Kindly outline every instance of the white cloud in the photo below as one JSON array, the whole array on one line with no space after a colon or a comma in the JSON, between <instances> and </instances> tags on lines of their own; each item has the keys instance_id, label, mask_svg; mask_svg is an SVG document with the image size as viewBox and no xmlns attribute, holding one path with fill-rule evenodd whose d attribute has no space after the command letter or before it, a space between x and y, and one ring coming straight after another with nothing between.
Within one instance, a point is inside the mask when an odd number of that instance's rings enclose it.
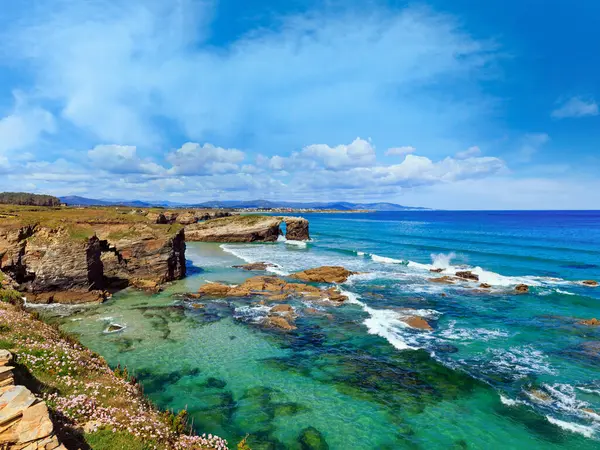
<instances>
[{"instance_id":1,"label":"white cloud","mask_svg":"<svg viewBox=\"0 0 600 450\"><path fill-rule=\"evenodd\" d=\"M473 146L467 149L467 150L456 153L455 158L458 159L466 159L478 156L481 154L481 149L477 146Z\"/></svg>"},{"instance_id":2,"label":"white cloud","mask_svg":"<svg viewBox=\"0 0 600 450\"><path fill-rule=\"evenodd\" d=\"M356 167L363 167L371 165L375 163L376 157L375 150L370 141L365 140L357 137L353 142L347 145L338 145L334 147L324 144L314 144L304 147L301 152L295 153L291 156L292 165L299 161L306 166L310 166L314 167L319 166L332 170L339 170Z\"/></svg>"},{"instance_id":3,"label":"white cloud","mask_svg":"<svg viewBox=\"0 0 600 450\"><path fill-rule=\"evenodd\" d=\"M400 146L402 147L397 147L389 148L385 153L386 156L402 156L416 152L416 148L411 146Z\"/></svg>"},{"instance_id":4,"label":"white cloud","mask_svg":"<svg viewBox=\"0 0 600 450\"><path fill-rule=\"evenodd\" d=\"M244 152L236 149L226 149L221 147L217 147L209 143L202 145L192 142L188 142L174 152L167 154L166 160L172 164L171 173L181 175L200 175L221 174L239 172L240 168L238 164L244 160L245 156Z\"/></svg>"},{"instance_id":5,"label":"white cloud","mask_svg":"<svg viewBox=\"0 0 600 450\"><path fill-rule=\"evenodd\" d=\"M559 119L568 118L576 118L588 116L595 116L599 114L598 104L592 99L586 99L579 97L574 97L562 102L558 107L558 108L552 111L552 117Z\"/></svg>"},{"instance_id":6,"label":"white cloud","mask_svg":"<svg viewBox=\"0 0 600 450\"><path fill-rule=\"evenodd\" d=\"M88 156L95 167L111 172L128 174L137 173L159 174L165 170L159 165L150 161L140 159L137 154L137 150L135 146L112 145L99 145L88 151Z\"/></svg>"},{"instance_id":7,"label":"white cloud","mask_svg":"<svg viewBox=\"0 0 600 450\"><path fill-rule=\"evenodd\" d=\"M221 49L203 42L204 35L209 33L213 2L149 2L140 0L83 2L58 9L54 0L39 0L35 8L23 12L23 18L4 28L2 56L9 62L31 70L38 98L52 100L60 109L63 118L101 141L141 147L170 143L163 123L194 141L252 135L255 145L268 153L279 148L297 148L305 142L338 142L351 132L377 137L384 147L390 144L400 123L410 142L432 141L449 130L469 129L488 112L490 103L477 86L477 80L493 71L488 63L496 58L494 44L475 40L461 29L459 22L449 15L442 15L428 9L371 9L368 15L360 12L306 14L282 18L276 32L265 29L251 30ZM431 97L427 87L461 86L460 96Z\"/></svg>"},{"instance_id":8,"label":"white cloud","mask_svg":"<svg viewBox=\"0 0 600 450\"><path fill-rule=\"evenodd\" d=\"M0 119L0 153L4 153L13 152L27 148L35 144L42 135L54 132L56 128L54 118L51 113L40 107L29 105L21 93L14 92L15 105L10 114Z\"/></svg>"}]
</instances>

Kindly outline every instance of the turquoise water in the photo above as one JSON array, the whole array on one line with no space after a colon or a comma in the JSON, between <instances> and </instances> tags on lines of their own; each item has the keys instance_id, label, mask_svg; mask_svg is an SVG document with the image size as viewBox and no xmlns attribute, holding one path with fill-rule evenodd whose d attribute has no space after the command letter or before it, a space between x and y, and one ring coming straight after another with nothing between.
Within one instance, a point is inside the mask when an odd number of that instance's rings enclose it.
<instances>
[{"instance_id":1,"label":"turquoise water","mask_svg":"<svg viewBox=\"0 0 600 450\"><path fill-rule=\"evenodd\" d=\"M82 342L103 355L113 365L125 365L141 379L146 393L162 408L188 409L198 431L219 434L234 444L248 433L252 449L409 449L432 448L591 449L600 447L600 328L577 325L578 320L600 316L600 288L588 288L576 281L600 278L600 213L428 212L310 215L312 242L305 245L287 242L268 244L188 244L189 276L156 296L126 290L105 304L73 310L60 320L65 329L80 334ZM201 300L205 308L193 308L176 294L195 290L208 280L236 284L255 274L230 267L243 262L266 261L276 264L280 275L332 263L361 273L340 286L351 298L341 307L290 301L299 315L296 331L288 333L264 329L260 323L267 310L248 299ZM478 274L481 281L493 285L489 291L479 290L476 283L447 286L430 282L432 267L443 267L450 273L464 266ZM398 319L412 313L428 318L434 332L411 329ZM127 326L124 331L112 334L102 332L110 322ZM316 430L322 440L310 447L305 430ZM530 294L514 295L514 286L520 282L531 286ZM308 313L306 307L318 308L322 314Z\"/></svg>"}]
</instances>

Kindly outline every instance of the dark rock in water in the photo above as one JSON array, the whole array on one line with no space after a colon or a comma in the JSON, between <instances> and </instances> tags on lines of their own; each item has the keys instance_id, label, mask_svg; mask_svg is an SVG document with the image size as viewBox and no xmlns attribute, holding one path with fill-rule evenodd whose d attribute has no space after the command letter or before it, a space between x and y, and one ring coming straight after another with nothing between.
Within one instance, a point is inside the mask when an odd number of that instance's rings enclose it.
<instances>
[{"instance_id":1,"label":"dark rock in water","mask_svg":"<svg viewBox=\"0 0 600 450\"><path fill-rule=\"evenodd\" d=\"M515 287L515 291L518 293L528 293L529 291L529 287L526 285L524 284L520 284Z\"/></svg>"},{"instance_id":2,"label":"dark rock in water","mask_svg":"<svg viewBox=\"0 0 600 450\"><path fill-rule=\"evenodd\" d=\"M227 383L223 380L213 377L211 377L206 380L205 386L208 388L223 389L226 385Z\"/></svg>"},{"instance_id":3,"label":"dark rock in water","mask_svg":"<svg viewBox=\"0 0 600 450\"><path fill-rule=\"evenodd\" d=\"M434 269L430 269L430 272L436 273L440 273L444 271L444 269L442 268L432 268Z\"/></svg>"},{"instance_id":4,"label":"dark rock in water","mask_svg":"<svg viewBox=\"0 0 600 450\"><path fill-rule=\"evenodd\" d=\"M479 275L475 274L470 271L459 271L455 273L456 276L462 279L475 281L479 281Z\"/></svg>"},{"instance_id":5,"label":"dark rock in water","mask_svg":"<svg viewBox=\"0 0 600 450\"><path fill-rule=\"evenodd\" d=\"M445 284L454 284L454 281L452 277L446 276L441 276L443 277L435 278L430 278L429 281L431 282Z\"/></svg>"},{"instance_id":6,"label":"dark rock in water","mask_svg":"<svg viewBox=\"0 0 600 450\"><path fill-rule=\"evenodd\" d=\"M593 269L598 268L598 265L592 264L587 264L583 263L585 264L573 264L561 266L565 268L580 269Z\"/></svg>"},{"instance_id":7,"label":"dark rock in water","mask_svg":"<svg viewBox=\"0 0 600 450\"><path fill-rule=\"evenodd\" d=\"M482 283L478 286L483 289L489 289L493 287L490 284L486 283Z\"/></svg>"},{"instance_id":8,"label":"dark rock in water","mask_svg":"<svg viewBox=\"0 0 600 450\"><path fill-rule=\"evenodd\" d=\"M598 282L594 280L583 280L581 283L582 285L590 287L596 287L598 286Z\"/></svg>"},{"instance_id":9,"label":"dark rock in water","mask_svg":"<svg viewBox=\"0 0 600 450\"><path fill-rule=\"evenodd\" d=\"M435 350L436 352L447 353L456 353L460 350L458 348L450 344L441 344L437 346L436 345Z\"/></svg>"},{"instance_id":10,"label":"dark rock in water","mask_svg":"<svg viewBox=\"0 0 600 450\"><path fill-rule=\"evenodd\" d=\"M267 270L267 268L271 266L271 265L265 262L254 262L256 263L252 263L241 265L234 265L233 268L238 268L243 269L249 271L263 271Z\"/></svg>"},{"instance_id":11,"label":"dark rock in water","mask_svg":"<svg viewBox=\"0 0 600 450\"><path fill-rule=\"evenodd\" d=\"M306 219L299 217L284 217L282 218L286 225L286 239L289 240L304 241L310 239L309 232L309 223Z\"/></svg>"},{"instance_id":12,"label":"dark rock in water","mask_svg":"<svg viewBox=\"0 0 600 450\"><path fill-rule=\"evenodd\" d=\"M329 447L323 436L317 428L312 427L305 428L300 434L298 441L302 450L328 450Z\"/></svg>"}]
</instances>

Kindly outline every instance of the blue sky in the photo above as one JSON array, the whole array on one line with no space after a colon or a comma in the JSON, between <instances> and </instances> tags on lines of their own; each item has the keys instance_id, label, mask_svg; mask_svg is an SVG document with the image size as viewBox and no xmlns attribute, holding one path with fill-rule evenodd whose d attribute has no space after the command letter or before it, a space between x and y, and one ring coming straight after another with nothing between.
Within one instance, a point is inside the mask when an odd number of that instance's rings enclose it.
<instances>
[{"instance_id":1,"label":"blue sky","mask_svg":"<svg viewBox=\"0 0 600 450\"><path fill-rule=\"evenodd\" d=\"M220 199L256 199L388 201L411 205L450 209L600 209L600 114L600 66L598 58L600 3L591 0L572 2L541 0L491 2L452 0L423 2L377 1L330 1L90 0L84 1L42 0L22 2L0 1L0 190L17 190L118 199L158 199L184 202Z\"/></svg>"}]
</instances>

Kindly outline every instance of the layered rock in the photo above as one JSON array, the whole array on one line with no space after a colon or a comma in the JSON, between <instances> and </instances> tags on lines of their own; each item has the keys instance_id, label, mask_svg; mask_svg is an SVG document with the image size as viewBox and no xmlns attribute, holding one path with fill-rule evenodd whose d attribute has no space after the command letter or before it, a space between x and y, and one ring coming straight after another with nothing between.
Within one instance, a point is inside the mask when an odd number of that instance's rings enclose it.
<instances>
[{"instance_id":1,"label":"layered rock","mask_svg":"<svg viewBox=\"0 0 600 450\"><path fill-rule=\"evenodd\" d=\"M11 353L7 359L4 354L0 355L4 358L0 360L0 447L18 450L67 450L59 441L54 432L54 428L46 403L37 398L24 386L14 385L14 378L12 372L13 367L5 365L12 357Z\"/></svg>"},{"instance_id":2,"label":"layered rock","mask_svg":"<svg viewBox=\"0 0 600 450\"><path fill-rule=\"evenodd\" d=\"M183 229L170 233L141 224L128 229L125 233L106 227L98 231L102 246L102 260L105 276L109 285L114 286L131 285L146 289L156 289L163 283L183 278L186 274L185 253L185 237Z\"/></svg>"},{"instance_id":3,"label":"layered rock","mask_svg":"<svg viewBox=\"0 0 600 450\"><path fill-rule=\"evenodd\" d=\"M275 242L282 233L279 225L285 222L286 226L286 239L304 241L309 239L309 224L306 219L299 217L282 217L251 215L237 215L207 220L203 222L195 223L186 226L186 238L190 241L217 242Z\"/></svg>"},{"instance_id":4,"label":"layered rock","mask_svg":"<svg viewBox=\"0 0 600 450\"><path fill-rule=\"evenodd\" d=\"M14 282L12 287L24 292L27 301L34 303L79 303L101 301L106 297L106 289L131 285L153 289L162 283L185 277L185 240L183 230L167 226L149 225L145 223L99 223L90 221L83 223L66 223L53 226L42 224L19 226L10 222L0 227L0 269Z\"/></svg>"},{"instance_id":5,"label":"layered rock","mask_svg":"<svg viewBox=\"0 0 600 450\"><path fill-rule=\"evenodd\" d=\"M321 283L342 283L347 281L348 277L356 273L348 270L340 266L324 266L316 268L310 269L293 274L291 277L303 281Z\"/></svg>"},{"instance_id":6,"label":"layered rock","mask_svg":"<svg viewBox=\"0 0 600 450\"><path fill-rule=\"evenodd\" d=\"M28 226L5 234L0 251L3 251L0 268L9 275L19 285L19 289L26 292L34 301L38 295L43 294L47 297L43 301L47 303L52 296L67 291L86 295L89 301L91 291L94 299L102 298L102 291L105 287L101 257L101 242L96 236L74 239L67 229ZM69 303L77 303L76 294Z\"/></svg>"},{"instance_id":7,"label":"layered rock","mask_svg":"<svg viewBox=\"0 0 600 450\"><path fill-rule=\"evenodd\" d=\"M186 237L188 241L218 242L275 242L280 234L280 228L281 218L266 216L261 216L249 215L247 216L233 216L224 218L208 220L207 221L186 226L185 231Z\"/></svg>"}]
</instances>

